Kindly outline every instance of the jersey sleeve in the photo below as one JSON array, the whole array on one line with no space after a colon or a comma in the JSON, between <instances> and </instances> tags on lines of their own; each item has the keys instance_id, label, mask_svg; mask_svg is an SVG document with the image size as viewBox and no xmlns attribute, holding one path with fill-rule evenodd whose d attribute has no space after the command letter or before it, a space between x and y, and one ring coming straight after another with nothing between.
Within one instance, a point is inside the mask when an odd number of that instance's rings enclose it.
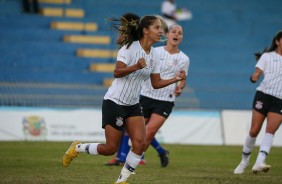
<instances>
[{"instance_id":1,"label":"jersey sleeve","mask_svg":"<svg viewBox=\"0 0 282 184\"><path fill-rule=\"evenodd\" d=\"M123 46L118 52L117 57L117 61L120 61L126 64L127 65L129 64L130 60L129 49L126 49L126 46Z\"/></svg>"},{"instance_id":2,"label":"jersey sleeve","mask_svg":"<svg viewBox=\"0 0 282 184\"><path fill-rule=\"evenodd\" d=\"M264 53L260 58L257 63L256 66L256 68L258 68L262 70L263 72L264 70L266 65L266 61L268 60L269 55L266 53Z\"/></svg>"}]
</instances>

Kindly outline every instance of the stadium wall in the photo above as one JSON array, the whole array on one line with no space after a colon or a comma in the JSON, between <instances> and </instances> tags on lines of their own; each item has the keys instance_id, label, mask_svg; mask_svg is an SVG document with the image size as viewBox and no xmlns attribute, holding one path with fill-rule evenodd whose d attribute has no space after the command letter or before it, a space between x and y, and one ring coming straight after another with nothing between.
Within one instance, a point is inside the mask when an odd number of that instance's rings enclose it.
<instances>
[{"instance_id":1,"label":"stadium wall","mask_svg":"<svg viewBox=\"0 0 282 184\"><path fill-rule=\"evenodd\" d=\"M104 135L104 131L101 127L101 109L58 109L38 108L16 107L0 107L0 141L66 141L78 140L85 141L97 141L102 142L105 140ZM209 145L243 145L246 136L250 127L251 111L246 110L242 111L238 110L209 111L191 110L175 110L161 129L156 136L159 141L166 144L186 144ZM275 146L282 146L282 132L281 127L277 132L273 144ZM257 145L261 142L265 129L265 124L257 140Z\"/></svg>"}]
</instances>

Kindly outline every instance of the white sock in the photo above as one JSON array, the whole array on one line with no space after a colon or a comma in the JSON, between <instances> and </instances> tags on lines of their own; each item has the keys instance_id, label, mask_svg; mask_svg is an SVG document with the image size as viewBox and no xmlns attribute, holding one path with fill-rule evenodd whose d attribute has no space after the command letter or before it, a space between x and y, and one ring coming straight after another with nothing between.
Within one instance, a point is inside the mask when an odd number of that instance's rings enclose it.
<instances>
[{"instance_id":1,"label":"white sock","mask_svg":"<svg viewBox=\"0 0 282 184\"><path fill-rule=\"evenodd\" d=\"M121 173L117 181L117 183L126 181L128 177L129 177L139 164L141 160L142 155L140 156L136 154L131 151L128 154L127 158L126 156L126 161L121 171Z\"/></svg>"},{"instance_id":2,"label":"white sock","mask_svg":"<svg viewBox=\"0 0 282 184\"><path fill-rule=\"evenodd\" d=\"M257 158L256 163L264 163L266 158L270 152L270 150L272 146L274 135L269 133L266 133L263 139L260 147L260 151Z\"/></svg>"},{"instance_id":3,"label":"white sock","mask_svg":"<svg viewBox=\"0 0 282 184\"><path fill-rule=\"evenodd\" d=\"M256 137L251 137L249 134L246 138L245 143L243 147L242 154L242 159L248 161L250 157L250 155L255 145L256 139Z\"/></svg>"},{"instance_id":4,"label":"white sock","mask_svg":"<svg viewBox=\"0 0 282 184\"><path fill-rule=\"evenodd\" d=\"M76 151L80 153L82 152L85 153L95 155L99 155L98 150L97 152L97 148L99 144L100 143L83 143L85 144L80 144L76 145Z\"/></svg>"}]
</instances>

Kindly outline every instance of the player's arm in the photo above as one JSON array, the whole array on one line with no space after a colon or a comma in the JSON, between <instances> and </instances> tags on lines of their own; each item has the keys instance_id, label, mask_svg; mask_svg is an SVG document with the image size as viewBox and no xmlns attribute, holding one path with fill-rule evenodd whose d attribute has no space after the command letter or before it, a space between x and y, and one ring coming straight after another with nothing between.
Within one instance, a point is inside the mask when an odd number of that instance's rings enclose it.
<instances>
[{"instance_id":1,"label":"player's arm","mask_svg":"<svg viewBox=\"0 0 282 184\"><path fill-rule=\"evenodd\" d=\"M125 63L121 61L117 61L115 66L114 75L115 78L119 78L129 75L129 74L145 67L146 66L146 62L144 58L140 58L137 63L131 66L127 66Z\"/></svg>"},{"instance_id":2,"label":"player's arm","mask_svg":"<svg viewBox=\"0 0 282 184\"><path fill-rule=\"evenodd\" d=\"M250 80L253 84L254 83L258 80L259 80L259 79L263 72L260 68L256 67L255 71L254 72L251 76Z\"/></svg>"},{"instance_id":3,"label":"player's arm","mask_svg":"<svg viewBox=\"0 0 282 184\"><path fill-rule=\"evenodd\" d=\"M185 80L186 76L186 74L184 70L183 70L179 72L174 78L165 80L161 79L160 74L161 73L152 73L150 76L152 87L155 89L157 89L165 87L173 83L180 81Z\"/></svg>"}]
</instances>

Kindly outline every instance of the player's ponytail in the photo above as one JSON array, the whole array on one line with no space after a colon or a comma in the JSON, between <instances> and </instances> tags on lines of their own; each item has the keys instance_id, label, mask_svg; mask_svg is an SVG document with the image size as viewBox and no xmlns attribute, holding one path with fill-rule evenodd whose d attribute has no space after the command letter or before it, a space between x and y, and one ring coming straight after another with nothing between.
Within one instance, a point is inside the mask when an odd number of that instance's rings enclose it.
<instances>
[{"instance_id":1,"label":"player's ponytail","mask_svg":"<svg viewBox=\"0 0 282 184\"><path fill-rule=\"evenodd\" d=\"M115 30L117 30L122 38L120 42L117 43L119 48L120 48L126 44L128 49L132 42L138 40L137 28L138 28L140 18L136 15L131 13L127 13L120 17L120 19L110 18L107 19L107 21L112 23L111 27Z\"/></svg>"},{"instance_id":2,"label":"player's ponytail","mask_svg":"<svg viewBox=\"0 0 282 184\"><path fill-rule=\"evenodd\" d=\"M282 37L282 31L279 31L274 37L272 41L272 43L270 47L269 48L265 48L262 52L259 52L255 53L255 57L257 61L258 61L263 53L267 52L271 52L276 50L277 46L276 41L279 41Z\"/></svg>"}]
</instances>

